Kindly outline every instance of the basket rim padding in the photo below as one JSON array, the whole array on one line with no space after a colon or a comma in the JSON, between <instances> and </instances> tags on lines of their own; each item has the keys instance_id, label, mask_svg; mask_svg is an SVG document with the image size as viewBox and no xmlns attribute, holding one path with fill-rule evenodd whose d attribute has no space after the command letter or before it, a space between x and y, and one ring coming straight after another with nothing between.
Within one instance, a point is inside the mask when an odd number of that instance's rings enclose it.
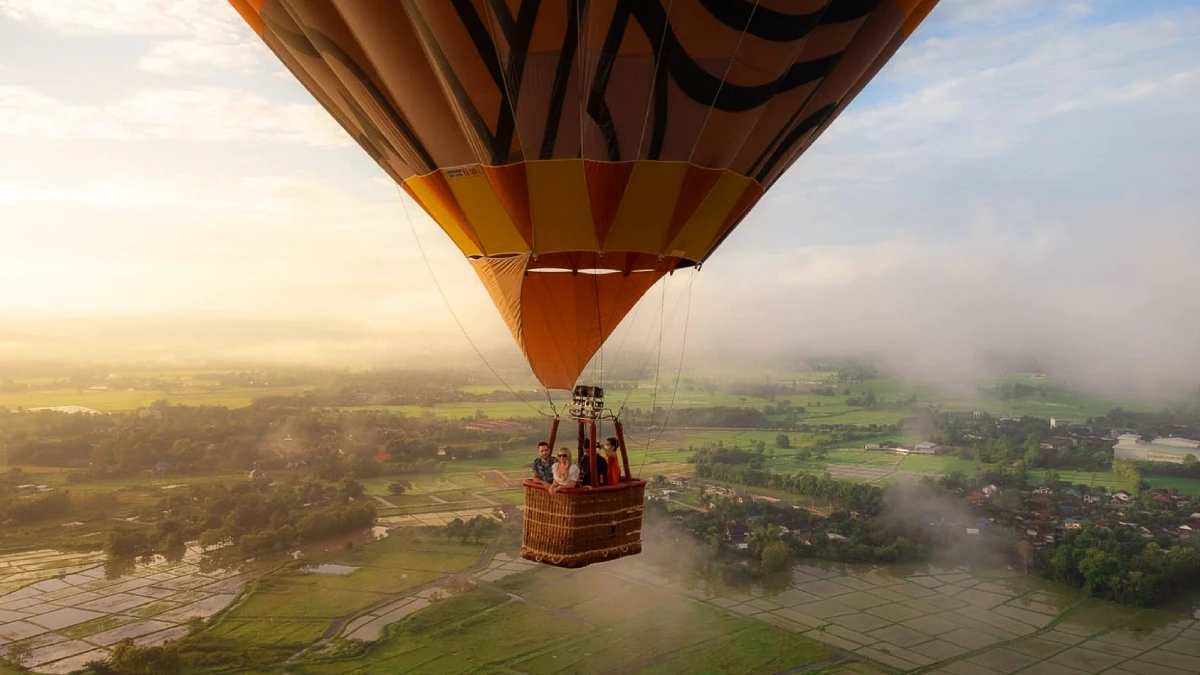
<instances>
[{"instance_id":1,"label":"basket rim padding","mask_svg":"<svg viewBox=\"0 0 1200 675\"><path fill-rule=\"evenodd\" d=\"M621 483L614 485L607 485L596 487L588 487L584 486L573 488L563 488L557 491L557 494L573 495L578 494L590 494L602 492L609 492L625 490L639 485L644 486L648 483L643 479L634 479L626 481L623 478ZM523 480L523 485L528 488L540 488L548 493L550 487L531 478L527 478Z\"/></svg>"}]
</instances>

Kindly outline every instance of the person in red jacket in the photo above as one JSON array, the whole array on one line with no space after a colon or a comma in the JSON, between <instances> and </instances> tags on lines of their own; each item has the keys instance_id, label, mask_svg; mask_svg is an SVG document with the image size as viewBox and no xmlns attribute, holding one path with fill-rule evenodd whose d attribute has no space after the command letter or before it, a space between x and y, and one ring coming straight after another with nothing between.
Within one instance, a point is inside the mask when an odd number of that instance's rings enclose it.
<instances>
[{"instance_id":1,"label":"person in red jacket","mask_svg":"<svg viewBox=\"0 0 1200 675\"><path fill-rule=\"evenodd\" d=\"M621 483L621 466L617 456L618 446L618 440L614 437L609 437L605 442L603 448L606 464L607 472L605 484L614 485Z\"/></svg>"}]
</instances>

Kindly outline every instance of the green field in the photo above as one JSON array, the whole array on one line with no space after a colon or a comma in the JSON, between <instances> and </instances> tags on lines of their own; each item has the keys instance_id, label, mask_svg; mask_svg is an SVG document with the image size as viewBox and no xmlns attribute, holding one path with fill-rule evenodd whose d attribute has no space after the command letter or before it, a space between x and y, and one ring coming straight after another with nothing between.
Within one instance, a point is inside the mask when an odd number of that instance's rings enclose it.
<instances>
[{"instance_id":1,"label":"green field","mask_svg":"<svg viewBox=\"0 0 1200 675\"><path fill-rule=\"evenodd\" d=\"M1059 471L1060 480L1075 484L1084 484L1095 487L1103 487L1113 490L1121 489L1133 492L1135 487L1127 479L1111 472L1069 471ZM1182 494L1196 495L1200 493L1200 479L1177 477L1145 476L1145 480L1154 488L1175 488ZM1029 474L1029 481L1031 485L1041 484L1045 479L1047 470L1031 470Z\"/></svg>"},{"instance_id":2,"label":"green field","mask_svg":"<svg viewBox=\"0 0 1200 675\"><path fill-rule=\"evenodd\" d=\"M371 645L364 656L354 660L289 664L286 672L302 675L363 674L389 672L488 672L563 673L641 672L658 673L743 673L782 672L835 657L827 646L753 619L742 618L639 583L618 581L599 566L572 572L541 568L440 601L392 626L385 638Z\"/></svg>"},{"instance_id":3,"label":"green field","mask_svg":"<svg viewBox=\"0 0 1200 675\"><path fill-rule=\"evenodd\" d=\"M206 386L173 388L168 391L140 389L132 390L105 390L57 389L23 392L0 392L0 405L12 409L63 406L81 406L104 412L115 412L128 411L149 406L158 400L165 400L173 405L243 407L250 405L255 399L270 396L290 396L303 394L308 387L252 388L223 388Z\"/></svg>"},{"instance_id":4,"label":"green field","mask_svg":"<svg viewBox=\"0 0 1200 675\"><path fill-rule=\"evenodd\" d=\"M833 396L820 396L808 390L807 382L827 382L833 373L773 373L760 375L764 381L797 383L797 389L771 399L720 392L716 386L703 387L681 383L677 391L671 391L671 383L660 382L657 394L648 382L635 389L616 389L611 382L607 400L610 407L649 410L653 405L662 408L701 408L719 406L763 408L785 399L806 410L799 421L814 424L892 424L909 415L905 411L847 407L844 399L872 389L883 404L915 396L919 404L935 404L947 410L986 410L995 414L1052 416L1079 421L1120 406L1128 410L1156 410L1162 407L1135 401L1115 401L1074 392L1069 383L1030 374L1008 374L997 379L1002 383L1020 383L1045 389L1044 398L1033 397L1008 401L939 391L934 387L893 378L880 378L844 386L829 382L836 392ZM259 397L295 395L310 390L313 386L260 387L225 387L208 378L214 371L165 371L121 374L124 378L144 382L134 389L115 387L110 389L68 388L48 380L27 380L33 391L0 391L0 405L12 408L78 405L106 412L132 410L164 399L174 404L244 406ZM418 416L427 413L453 418L468 418L480 411L493 418L529 417L536 414L531 407L548 414L551 410L543 391L525 386L514 388L525 401L483 402L453 402L427 406L350 406L346 410L384 410ZM500 383L462 386L461 392L478 395L510 393ZM562 392L555 392L557 405L562 409L567 401Z\"/></svg>"},{"instance_id":5,"label":"green field","mask_svg":"<svg viewBox=\"0 0 1200 675\"><path fill-rule=\"evenodd\" d=\"M354 566L359 569L344 575L311 573L301 570L298 563L255 582L246 599L221 617L207 632L211 637L231 639L250 647L296 652L312 644L328 629L333 621L394 597L411 588L477 564L485 545L448 543L441 534L400 528L381 541L347 550L341 550L304 559L303 565L327 563Z\"/></svg>"}]
</instances>

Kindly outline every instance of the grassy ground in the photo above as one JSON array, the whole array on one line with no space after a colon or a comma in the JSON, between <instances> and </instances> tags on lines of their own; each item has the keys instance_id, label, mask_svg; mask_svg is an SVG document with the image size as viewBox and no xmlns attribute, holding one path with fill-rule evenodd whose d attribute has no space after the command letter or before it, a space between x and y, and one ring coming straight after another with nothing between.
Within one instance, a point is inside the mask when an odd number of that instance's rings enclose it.
<instances>
[{"instance_id":1,"label":"grassy ground","mask_svg":"<svg viewBox=\"0 0 1200 675\"><path fill-rule=\"evenodd\" d=\"M371 646L363 657L349 661L289 665L288 672L298 675L357 674L388 672L463 672L596 673L617 671L659 673L745 673L780 672L829 659L835 654L828 647L764 623L739 617L643 585L614 583L601 569L589 568L575 572L541 568L489 587L482 587L437 603L394 626L386 638Z\"/></svg>"},{"instance_id":2,"label":"grassy ground","mask_svg":"<svg viewBox=\"0 0 1200 675\"><path fill-rule=\"evenodd\" d=\"M1122 489L1132 491L1135 487L1127 479L1112 472L1059 471L1060 480L1076 484L1082 483L1091 486L1099 486L1114 490ZM1169 488L1173 487L1183 494L1195 495L1200 494L1200 479L1175 477L1145 476L1146 481L1154 488ZM1043 470L1029 471L1029 480L1031 484L1042 484L1048 471Z\"/></svg>"},{"instance_id":3,"label":"grassy ground","mask_svg":"<svg viewBox=\"0 0 1200 675\"><path fill-rule=\"evenodd\" d=\"M250 405L257 398L269 396L288 396L302 394L309 387L251 388L226 388L211 386L190 386L170 389L167 393L160 389L156 390L107 390L99 391L75 389L56 389L22 392L0 392L0 406L11 408L27 408L78 405L104 412L127 411L149 406L156 401L164 399L174 405L242 407Z\"/></svg>"},{"instance_id":4,"label":"grassy ground","mask_svg":"<svg viewBox=\"0 0 1200 675\"><path fill-rule=\"evenodd\" d=\"M348 550L341 550L303 560L303 564L329 563L354 566L360 568L346 575L316 574L292 567L259 580L246 600L222 617L208 632L213 637L231 639L252 648L276 649L290 654L311 644L319 638L335 619L369 606L403 590L431 581L475 564L485 545L448 543L441 534L402 529L383 540Z\"/></svg>"},{"instance_id":5,"label":"grassy ground","mask_svg":"<svg viewBox=\"0 0 1200 675\"><path fill-rule=\"evenodd\" d=\"M1021 383L1045 389L1044 396L1005 401L983 393L943 393L930 386L905 382L895 378L880 378L843 387L832 383L834 396L821 396L809 391L808 381L826 382L832 373L773 374L769 381L784 382L796 381L797 389L772 399L727 393L683 384L673 393L669 384L661 383L657 393L650 387L629 390L609 389L608 402L610 407L648 410L652 407L701 408L719 406L763 408L784 399L807 410L799 421L817 424L894 424L908 415L905 411L871 410L846 406L845 400L871 389L883 403L916 397L919 403L935 403L949 410L986 410L995 414L1052 416L1079 421L1120 406L1128 410L1156 410L1162 406L1134 401L1117 401L1075 392L1069 383L1030 374L1011 374L998 379L1004 383ZM166 371L135 374L147 383L163 382L163 387L119 388L104 390L69 388L29 380L30 384L47 388L21 392L0 392L0 406L23 407L78 405L104 411L133 410L164 398L174 404L246 406L257 397L301 394L311 386L257 388L225 387L203 377L207 371ZM536 414L530 406L545 413L550 411L543 392L530 388L518 388L518 393L530 403L515 401L483 403L467 402L448 403L431 406L366 406L345 408L349 410L385 410L417 416L429 413L452 418L468 418L480 411L493 418L528 417ZM482 395L504 390L503 386L486 384L462 387L464 392Z\"/></svg>"}]
</instances>

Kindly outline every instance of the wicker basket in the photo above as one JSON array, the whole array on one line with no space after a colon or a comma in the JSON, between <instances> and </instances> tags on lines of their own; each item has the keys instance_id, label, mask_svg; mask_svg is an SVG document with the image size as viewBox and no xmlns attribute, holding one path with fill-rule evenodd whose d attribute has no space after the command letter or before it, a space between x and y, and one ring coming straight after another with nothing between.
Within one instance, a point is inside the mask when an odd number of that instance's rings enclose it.
<instances>
[{"instance_id":1,"label":"wicker basket","mask_svg":"<svg viewBox=\"0 0 1200 675\"><path fill-rule=\"evenodd\" d=\"M637 480L592 489L584 488L564 489L552 495L544 486L531 480L524 480L525 498L521 558L558 567L575 568L641 553L641 527L645 481Z\"/></svg>"}]
</instances>

